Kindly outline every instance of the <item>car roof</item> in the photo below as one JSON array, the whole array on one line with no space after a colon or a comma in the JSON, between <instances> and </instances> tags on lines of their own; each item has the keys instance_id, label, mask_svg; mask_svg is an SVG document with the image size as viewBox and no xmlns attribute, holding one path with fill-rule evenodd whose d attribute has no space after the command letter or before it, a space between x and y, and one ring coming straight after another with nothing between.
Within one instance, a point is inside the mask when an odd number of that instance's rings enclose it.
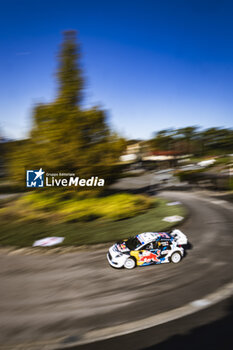
<instances>
[{"instance_id":1,"label":"car roof","mask_svg":"<svg viewBox=\"0 0 233 350\"><path fill-rule=\"evenodd\" d=\"M171 239L171 236L167 233L163 232L157 233L159 232L146 232L139 234L136 236L138 240L139 240L141 244L144 244L152 242L158 239L159 238Z\"/></svg>"}]
</instances>

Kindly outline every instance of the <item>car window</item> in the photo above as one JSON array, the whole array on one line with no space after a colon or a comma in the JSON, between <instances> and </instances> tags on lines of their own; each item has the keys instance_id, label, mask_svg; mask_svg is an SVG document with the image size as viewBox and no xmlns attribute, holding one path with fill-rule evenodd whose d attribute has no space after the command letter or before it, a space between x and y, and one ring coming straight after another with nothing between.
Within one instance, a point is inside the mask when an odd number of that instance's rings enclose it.
<instances>
[{"instance_id":1,"label":"car window","mask_svg":"<svg viewBox=\"0 0 233 350\"><path fill-rule=\"evenodd\" d=\"M169 246L169 243L171 243L167 240L162 240L164 241L160 241L160 245L163 246Z\"/></svg>"},{"instance_id":2,"label":"car window","mask_svg":"<svg viewBox=\"0 0 233 350\"><path fill-rule=\"evenodd\" d=\"M134 250L140 246L140 241L136 238L138 237L130 237L125 243L127 247L131 250Z\"/></svg>"},{"instance_id":3,"label":"car window","mask_svg":"<svg viewBox=\"0 0 233 350\"><path fill-rule=\"evenodd\" d=\"M142 250L150 250L154 249L154 245L152 241L151 243L149 243L141 247Z\"/></svg>"}]
</instances>

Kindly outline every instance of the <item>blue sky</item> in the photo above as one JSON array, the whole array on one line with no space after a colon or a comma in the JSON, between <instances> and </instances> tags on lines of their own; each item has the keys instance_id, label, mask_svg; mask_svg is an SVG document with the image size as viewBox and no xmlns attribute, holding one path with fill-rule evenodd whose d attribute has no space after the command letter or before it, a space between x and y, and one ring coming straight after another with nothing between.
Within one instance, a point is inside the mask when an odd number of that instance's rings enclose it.
<instances>
[{"instance_id":1,"label":"blue sky","mask_svg":"<svg viewBox=\"0 0 233 350\"><path fill-rule=\"evenodd\" d=\"M233 101L233 2L221 0L217 1L181 0L125 0L111 1L33 0L0 0L0 40L1 44L0 67L0 131L4 136L18 138L25 137L30 127L34 103L51 101L56 95L56 86L55 73L57 64L56 57L62 38L62 31L69 29L79 30L79 37L82 47L82 64L86 80L85 104L88 106L97 104L108 110L109 120L114 129L129 138L147 138L160 129L190 125L232 127Z\"/></svg>"}]
</instances>

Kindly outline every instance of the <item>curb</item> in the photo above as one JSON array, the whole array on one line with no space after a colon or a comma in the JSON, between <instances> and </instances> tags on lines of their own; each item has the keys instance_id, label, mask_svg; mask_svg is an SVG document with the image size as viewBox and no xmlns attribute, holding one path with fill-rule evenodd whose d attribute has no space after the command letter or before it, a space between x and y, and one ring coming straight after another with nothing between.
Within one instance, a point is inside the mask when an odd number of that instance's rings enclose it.
<instances>
[{"instance_id":1,"label":"curb","mask_svg":"<svg viewBox=\"0 0 233 350\"><path fill-rule=\"evenodd\" d=\"M222 301L232 296L233 294L233 281L216 290L216 291L205 296L201 299L195 300L181 307L165 312L140 320L127 323L127 325L123 324L105 328L103 329L90 331L85 334L82 339L66 346L63 344L55 348L58 349L68 349L71 347L88 344L121 336L140 331L170 322L175 320L192 314L209 307Z\"/></svg>"}]
</instances>

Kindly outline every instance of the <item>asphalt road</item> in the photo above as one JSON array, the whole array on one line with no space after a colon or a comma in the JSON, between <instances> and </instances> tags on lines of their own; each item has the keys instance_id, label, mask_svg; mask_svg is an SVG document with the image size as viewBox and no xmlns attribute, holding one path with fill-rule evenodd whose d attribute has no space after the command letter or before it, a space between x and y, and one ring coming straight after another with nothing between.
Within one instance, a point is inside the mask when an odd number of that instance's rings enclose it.
<instances>
[{"instance_id":1,"label":"asphalt road","mask_svg":"<svg viewBox=\"0 0 233 350\"><path fill-rule=\"evenodd\" d=\"M173 349L178 350L217 350L221 349L226 350L233 350L232 330L233 320L233 299L229 298L222 302L188 316L177 319L177 320L136 332L79 346L69 346L68 350L100 350L105 349L116 350L123 349L132 350L136 349L147 350L169 350ZM65 342L68 343L69 339Z\"/></svg>"},{"instance_id":2,"label":"asphalt road","mask_svg":"<svg viewBox=\"0 0 233 350\"><path fill-rule=\"evenodd\" d=\"M176 192L169 192L162 194L172 199L181 201L189 208L190 215L187 221L180 227L187 235L192 245L192 249L188 250L185 257L179 265L169 264L137 268L131 271L112 269L108 264L106 258L106 250L85 251L60 255L14 255L0 254L0 330L0 345L4 347L15 349L17 344L24 344L19 348L48 349L56 348L55 344L70 344L83 339L88 332L95 332L106 327L124 324L147 317L179 307L189 302L200 299L205 295L212 292L232 280L232 237L233 219L230 205L212 199L206 200L200 194ZM134 348L142 348L144 343L142 338L142 342L138 341Z\"/></svg>"}]
</instances>

